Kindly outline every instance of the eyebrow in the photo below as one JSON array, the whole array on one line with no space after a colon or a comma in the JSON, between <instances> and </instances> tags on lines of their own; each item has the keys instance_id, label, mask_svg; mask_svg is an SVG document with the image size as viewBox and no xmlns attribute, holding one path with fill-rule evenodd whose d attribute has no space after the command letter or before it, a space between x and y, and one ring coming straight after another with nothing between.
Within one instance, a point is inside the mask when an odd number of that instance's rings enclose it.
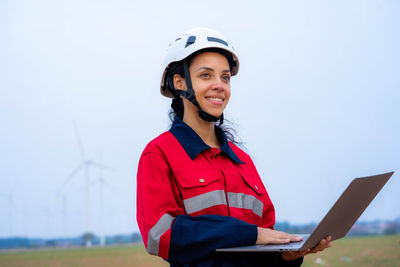
<instances>
[{"instance_id":1,"label":"eyebrow","mask_svg":"<svg viewBox=\"0 0 400 267\"><path fill-rule=\"evenodd\" d=\"M212 68L210 68L208 67L203 66L199 68L195 71L197 72L204 69L205 70L212 71L216 71ZM228 69L226 70L221 71L224 72L229 72L230 74L230 70Z\"/></svg>"}]
</instances>

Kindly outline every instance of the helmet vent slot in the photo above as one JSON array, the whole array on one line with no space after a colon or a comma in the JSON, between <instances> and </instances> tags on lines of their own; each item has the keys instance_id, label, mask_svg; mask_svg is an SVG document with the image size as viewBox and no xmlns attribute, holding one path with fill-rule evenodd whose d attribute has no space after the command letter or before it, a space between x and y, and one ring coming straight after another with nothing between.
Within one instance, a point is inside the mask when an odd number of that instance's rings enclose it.
<instances>
[{"instance_id":1,"label":"helmet vent slot","mask_svg":"<svg viewBox=\"0 0 400 267\"><path fill-rule=\"evenodd\" d=\"M229 46L227 42L221 39L214 37L207 37L207 40L211 42L217 42L222 44L228 47Z\"/></svg>"},{"instance_id":2,"label":"helmet vent slot","mask_svg":"<svg viewBox=\"0 0 400 267\"><path fill-rule=\"evenodd\" d=\"M185 48L195 43L196 37L197 36L190 36L187 40L185 47Z\"/></svg>"}]
</instances>

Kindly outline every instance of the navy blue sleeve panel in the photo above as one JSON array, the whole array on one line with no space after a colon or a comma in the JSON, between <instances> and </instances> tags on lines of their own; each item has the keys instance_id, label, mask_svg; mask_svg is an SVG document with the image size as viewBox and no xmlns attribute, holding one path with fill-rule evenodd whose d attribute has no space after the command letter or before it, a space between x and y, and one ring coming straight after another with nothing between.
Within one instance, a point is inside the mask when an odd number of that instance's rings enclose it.
<instances>
[{"instance_id":1,"label":"navy blue sleeve panel","mask_svg":"<svg viewBox=\"0 0 400 267\"><path fill-rule=\"evenodd\" d=\"M228 216L214 215L203 215L194 217L186 215L178 215L171 229L171 237L168 261L180 264L190 263L203 260L211 256L217 248L231 247L249 245L255 244L257 237L257 226Z\"/></svg>"}]
</instances>

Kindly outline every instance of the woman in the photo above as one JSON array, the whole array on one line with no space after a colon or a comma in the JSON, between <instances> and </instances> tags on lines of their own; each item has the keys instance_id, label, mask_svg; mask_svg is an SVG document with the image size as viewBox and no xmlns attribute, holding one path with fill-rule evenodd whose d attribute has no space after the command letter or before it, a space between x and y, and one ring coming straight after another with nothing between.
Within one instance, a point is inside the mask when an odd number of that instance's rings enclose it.
<instances>
[{"instance_id":1,"label":"woman","mask_svg":"<svg viewBox=\"0 0 400 267\"><path fill-rule=\"evenodd\" d=\"M223 112L229 101L231 93L230 78L238 73L239 61L230 43L218 32L203 28L196 28L186 32L175 40L168 48L161 85L161 95L173 98L172 106L174 119L171 129L151 141L144 150L139 162L137 182L137 220L147 250L150 254L157 255L165 259L173 266L300 266L304 255L322 250L330 246L330 237L323 241L314 249L302 252L266 253L218 253L214 250L219 248L258 244L276 244L300 241L300 237L272 230L275 220L273 205L250 157L227 138L227 133L220 127L223 123Z\"/></svg>"}]
</instances>

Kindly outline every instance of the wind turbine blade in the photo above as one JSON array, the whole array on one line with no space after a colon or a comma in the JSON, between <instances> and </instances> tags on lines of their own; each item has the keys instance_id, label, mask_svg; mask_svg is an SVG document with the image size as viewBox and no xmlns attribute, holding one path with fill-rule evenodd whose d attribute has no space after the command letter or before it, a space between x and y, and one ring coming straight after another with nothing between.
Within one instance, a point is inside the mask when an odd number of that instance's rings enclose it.
<instances>
[{"instance_id":1,"label":"wind turbine blade","mask_svg":"<svg viewBox=\"0 0 400 267\"><path fill-rule=\"evenodd\" d=\"M82 163L78 165L71 173L67 178L61 187L60 186L59 193L65 188L65 187L79 171L83 168L84 164L85 163Z\"/></svg>"},{"instance_id":2,"label":"wind turbine blade","mask_svg":"<svg viewBox=\"0 0 400 267\"><path fill-rule=\"evenodd\" d=\"M81 141L80 135L78 129L78 128L75 121L73 121L75 135L77 140L81 156L83 161L86 161L85 153L84 148Z\"/></svg>"},{"instance_id":3,"label":"wind turbine blade","mask_svg":"<svg viewBox=\"0 0 400 267\"><path fill-rule=\"evenodd\" d=\"M78 165L71 173L68 177L69 178L73 177L84 167L84 163L82 163Z\"/></svg>"}]
</instances>

